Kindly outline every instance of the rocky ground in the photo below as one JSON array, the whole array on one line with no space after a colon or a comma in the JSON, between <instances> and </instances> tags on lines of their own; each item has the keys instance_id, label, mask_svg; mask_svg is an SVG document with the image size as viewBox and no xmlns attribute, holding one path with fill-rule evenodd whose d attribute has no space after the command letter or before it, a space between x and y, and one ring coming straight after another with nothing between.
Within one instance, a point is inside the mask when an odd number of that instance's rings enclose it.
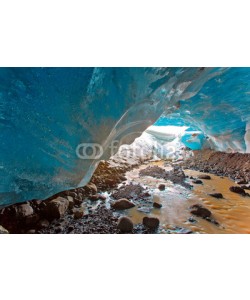
<instances>
[{"instance_id":1,"label":"rocky ground","mask_svg":"<svg viewBox=\"0 0 250 300\"><path fill-rule=\"evenodd\" d=\"M149 215L144 218L141 224L135 225L128 217L118 213L136 206L139 209L145 210L155 208L161 209L161 204L153 202L149 191L146 187L139 184L126 183L125 172L140 165L138 161L131 165L125 162L120 164L111 160L110 162L101 161L89 184L84 187L61 192L45 200L33 200L0 209L0 233L58 233L62 234L117 233L159 233L160 224L159 219ZM247 192L250 188L249 184L250 176L250 155L237 153L231 154L209 151L202 151L195 153L194 157L183 162L173 163L173 168L170 172L158 166L150 165L139 172L140 176L148 176L165 179L189 189L193 186L187 183L183 168L193 169L222 176L229 176L238 182L241 186L231 186L230 191L245 196L250 196ZM199 204L190 207L190 222L196 221L191 215L202 218L218 226L218 222L214 219L211 212ZM209 180L209 175L205 175L198 178L192 178L192 184L200 184L204 180ZM193 233L189 230L175 227L166 233ZM215 192L212 196L218 199L224 196ZM158 188L163 191L166 187L162 184ZM107 191L110 197L107 204Z\"/></svg>"},{"instance_id":2,"label":"rocky ground","mask_svg":"<svg viewBox=\"0 0 250 300\"><path fill-rule=\"evenodd\" d=\"M237 183L247 185L250 181L250 154L234 153L230 153L218 152L211 150L205 150L201 151L194 151L194 156L186 160L182 164L183 168L191 169L207 173L211 173L220 176L226 176L236 181Z\"/></svg>"}]
</instances>

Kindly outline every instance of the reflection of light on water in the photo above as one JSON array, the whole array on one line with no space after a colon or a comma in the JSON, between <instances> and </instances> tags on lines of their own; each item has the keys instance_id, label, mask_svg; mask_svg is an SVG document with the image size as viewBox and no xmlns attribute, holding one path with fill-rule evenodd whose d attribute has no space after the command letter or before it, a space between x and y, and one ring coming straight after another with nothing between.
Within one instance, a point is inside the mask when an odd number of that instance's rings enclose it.
<instances>
[{"instance_id":1,"label":"reflection of light on water","mask_svg":"<svg viewBox=\"0 0 250 300\"><path fill-rule=\"evenodd\" d=\"M142 169L148 167L145 165L126 173L129 182L132 181L132 182L141 184L148 187L151 195L152 195L150 201L154 201L163 205L161 209L151 207L150 214L147 214L140 211L135 207L126 211L126 214L137 224L142 222L143 217L148 216L148 215L158 217L160 220L162 226L168 228L169 225L174 225L183 226L184 222L186 222L190 215L188 208L192 204L197 203L197 201L189 200L191 193L183 187L179 185L175 185L171 182L163 179L159 179L148 176L139 177L139 171ZM162 183L165 183L166 188L164 191L160 191L157 186ZM154 164L163 167L162 162L163 161L154 163ZM170 170L170 167L166 167L165 169Z\"/></svg>"}]
</instances>

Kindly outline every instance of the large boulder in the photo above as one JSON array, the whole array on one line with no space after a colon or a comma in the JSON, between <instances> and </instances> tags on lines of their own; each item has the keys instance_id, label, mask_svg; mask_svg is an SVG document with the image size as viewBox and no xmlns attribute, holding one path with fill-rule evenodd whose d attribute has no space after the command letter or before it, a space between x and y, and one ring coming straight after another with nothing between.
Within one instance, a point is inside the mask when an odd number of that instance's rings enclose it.
<instances>
[{"instance_id":1,"label":"large boulder","mask_svg":"<svg viewBox=\"0 0 250 300\"><path fill-rule=\"evenodd\" d=\"M120 217L118 221L118 225L117 226L120 231L126 233L131 232L133 229L133 223L130 218L126 217Z\"/></svg>"},{"instance_id":2,"label":"large boulder","mask_svg":"<svg viewBox=\"0 0 250 300\"><path fill-rule=\"evenodd\" d=\"M144 217L143 220L143 224L144 226L150 228L148 229L155 230L157 227L158 229L158 227L160 223L159 219L155 217Z\"/></svg>"},{"instance_id":3,"label":"large boulder","mask_svg":"<svg viewBox=\"0 0 250 300\"><path fill-rule=\"evenodd\" d=\"M34 211L32 207L31 207L29 203L25 204L21 204L17 206L16 205L16 209L17 217L20 218L25 218L30 216L33 215Z\"/></svg>"},{"instance_id":4,"label":"large boulder","mask_svg":"<svg viewBox=\"0 0 250 300\"><path fill-rule=\"evenodd\" d=\"M97 188L95 184L93 183L88 183L87 185L83 187L83 189L86 193L87 194L96 194L97 192Z\"/></svg>"},{"instance_id":5,"label":"large boulder","mask_svg":"<svg viewBox=\"0 0 250 300\"><path fill-rule=\"evenodd\" d=\"M67 196L67 198L69 202L69 209L73 209L75 203L74 202L74 198L71 196Z\"/></svg>"},{"instance_id":6,"label":"large boulder","mask_svg":"<svg viewBox=\"0 0 250 300\"><path fill-rule=\"evenodd\" d=\"M122 210L131 208L135 206L135 204L131 202L127 199L126 198L122 198L112 203L111 206L112 208L118 210Z\"/></svg>"},{"instance_id":7,"label":"large boulder","mask_svg":"<svg viewBox=\"0 0 250 300\"><path fill-rule=\"evenodd\" d=\"M65 198L61 197L59 197L57 198L52 200L47 203L46 210L47 215L49 220L54 219L58 219L64 216L69 206L69 200Z\"/></svg>"}]
</instances>

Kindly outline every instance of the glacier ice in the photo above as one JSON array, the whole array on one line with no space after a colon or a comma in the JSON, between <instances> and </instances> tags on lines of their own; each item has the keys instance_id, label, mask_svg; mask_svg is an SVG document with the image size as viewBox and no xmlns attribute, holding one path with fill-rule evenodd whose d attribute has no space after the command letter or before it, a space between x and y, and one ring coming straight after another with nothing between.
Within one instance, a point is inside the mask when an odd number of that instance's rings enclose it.
<instances>
[{"instance_id":1,"label":"glacier ice","mask_svg":"<svg viewBox=\"0 0 250 300\"><path fill-rule=\"evenodd\" d=\"M115 140L120 144L130 144L163 114L162 120L165 125L186 126L200 134L187 136L182 140L193 147L203 147L208 144L219 150L249 152L249 141L246 127L249 121L250 87L250 68L244 68L0 68L0 124L1 128L0 165L0 205L38 198L43 199L57 192L85 184L89 179L98 163L96 159L80 159L77 155L76 150L79 144L94 143L102 146L103 154L99 159L105 159L111 156L110 144Z\"/></svg>"},{"instance_id":2,"label":"glacier ice","mask_svg":"<svg viewBox=\"0 0 250 300\"><path fill-rule=\"evenodd\" d=\"M174 160L182 158L185 153L184 149L185 144L180 141L185 134L186 126L150 126L144 131L140 137L136 138L134 142L130 145L124 144L120 147L118 152L113 156L111 158L112 162L119 162L120 165L124 161L129 164L134 165L141 161L150 160L169 159Z\"/></svg>"}]
</instances>

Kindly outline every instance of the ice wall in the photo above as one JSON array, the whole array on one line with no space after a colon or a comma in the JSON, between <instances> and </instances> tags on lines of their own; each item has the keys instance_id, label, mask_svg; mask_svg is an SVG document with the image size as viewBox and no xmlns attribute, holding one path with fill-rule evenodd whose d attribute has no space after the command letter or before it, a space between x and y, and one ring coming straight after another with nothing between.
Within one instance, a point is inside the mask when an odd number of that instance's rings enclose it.
<instances>
[{"instance_id":1,"label":"ice wall","mask_svg":"<svg viewBox=\"0 0 250 300\"><path fill-rule=\"evenodd\" d=\"M205 145L217 150L229 152L249 152L249 128L250 112L250 68L230 68L205 83L198 93L193 97L185 101L179 101L179 108L173 113L161 118L158 122L159 125L164 124L176 124L181 123L203 132L206 137L205 143L201 147Z\"/></svg>"},{"instance_id":2,"label":"ice wall","mask_svg":"<svg viewBox=\"0 0 250 300\"><path fill-rule=\"evenodd\" d=\"M214 144L222 148L220 138L236 150L244 150L245 146L244 136L249 105L249 69L199 68L0 68L0 124L1 128L0 145L0 205L36 198L45 198L60 191L81 185L88 181L99 159L108 158L111 154L110 146L114 140L119 144L130 143L159 118L162 113L171 114L177 109L181 119L193 124L204 132L208 132ZM94 143L101 146L103 151L98 159L80 159L79 155L83 149L80 145L86 143ZM232 136L234 141L230 142Z\"/></svg>"}]
</instances>

